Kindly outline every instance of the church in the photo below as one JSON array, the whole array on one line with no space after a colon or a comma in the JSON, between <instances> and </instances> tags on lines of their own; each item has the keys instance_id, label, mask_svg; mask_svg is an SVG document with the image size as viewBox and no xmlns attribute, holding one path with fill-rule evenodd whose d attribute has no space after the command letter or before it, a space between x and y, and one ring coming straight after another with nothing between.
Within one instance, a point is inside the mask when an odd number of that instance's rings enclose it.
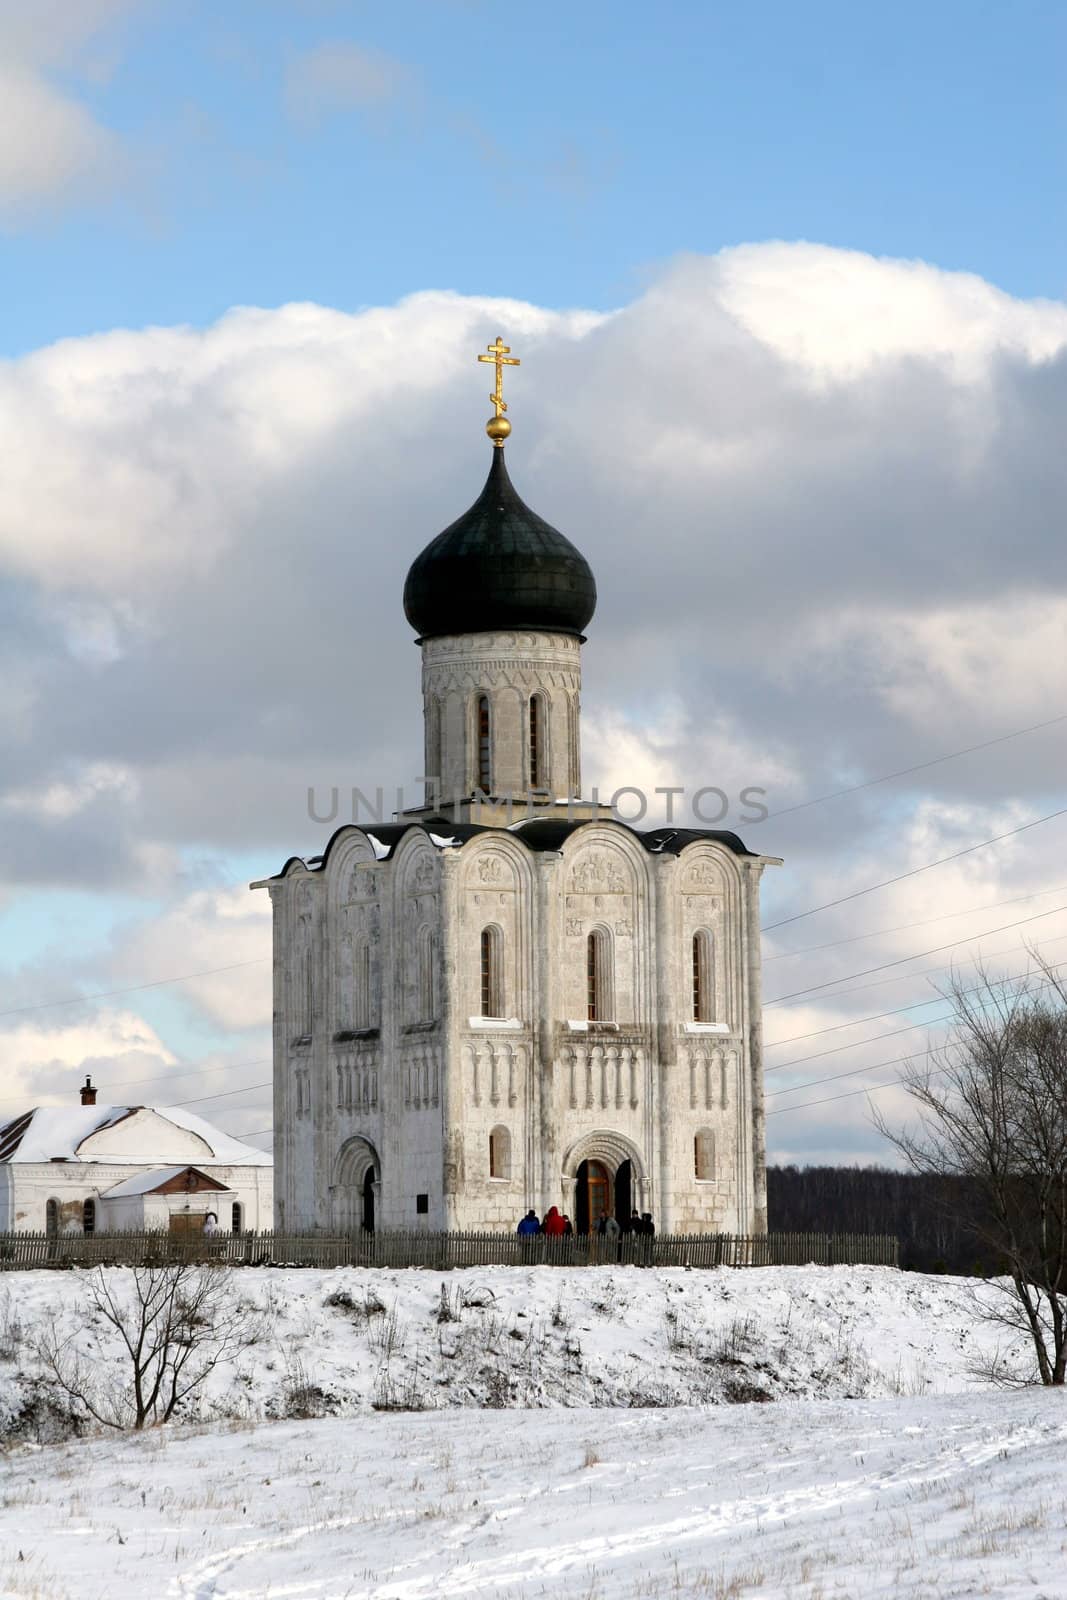
<instances>
[{"instance_id":1,"label":"church","mask_svg":"<svg viewBox=\"0 0 1067 1600\"><path fill-rule=\"evenodd\" d=\"M583 1234L605 1213L651 1212L659 1233L766 1232L759 907L760 874L777 860L749 851L734 832L668 826L640 832L581 794L581 650L597 601L593 573L575 545L522 502L508 475L504 445L512 430L502 392L503 369L519 364L499 337L479 359L495 365L489 474L478 500L417 556L407 576L403 606L422 653L425 804L386 825L341 827L319 857L289 859L279 874L251 886L269 890L273 909L275 1226L284 1231L373 1228L513 1230L527 1209L560 1208Z\"/></svg>"}]
</instances>

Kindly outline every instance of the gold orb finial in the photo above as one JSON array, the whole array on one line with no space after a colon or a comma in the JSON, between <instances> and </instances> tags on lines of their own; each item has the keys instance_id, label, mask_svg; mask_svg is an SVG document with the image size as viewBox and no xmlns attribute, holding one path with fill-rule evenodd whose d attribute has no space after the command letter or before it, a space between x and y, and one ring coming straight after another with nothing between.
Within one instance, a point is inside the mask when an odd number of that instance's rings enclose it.
<instances>
[{"instance_id":1,"label":"gold orb finial","mask_svg":"<svg viewBox=\"0 0 1067 1600\"><path fill-rule=\"evenodd\" d=\"M494 392L489 397L495 408L495 414L486 424L486 431L495 447L501 448L511 431L511 425L506 416L507 405L502 396L502 375L504 366L517 366L522 363L519 359L510 356L510 347L503 343L502 337L498 335L494 343L487 345L488 354L478 354L478 362L494 363L496 370L496 380Z\"/></svg>"}]
</instances>

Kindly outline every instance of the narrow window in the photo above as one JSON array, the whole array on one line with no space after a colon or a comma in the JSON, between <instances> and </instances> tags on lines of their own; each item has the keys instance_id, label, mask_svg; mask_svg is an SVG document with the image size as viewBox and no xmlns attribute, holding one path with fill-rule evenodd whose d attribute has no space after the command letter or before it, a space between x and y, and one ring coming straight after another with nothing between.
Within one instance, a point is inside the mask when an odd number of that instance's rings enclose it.
<instances>
[{"instance_id":1,"label":"narrow window","mask_svg":"<svg viewBox=\"0 0 1067 1600\"><path fill-rule=\"evenodd\" d=\"M509 1131L501 1125L492 1130L489 1139L489 1174L491 1179L508 1180L511 1176L511 1143Z\"/></svg>"},{"instance_id":2,"label":"narrow window","mask_svg":"<svg viewBox=\"0 0 1067 1600\"><path fill-rule=\"evenodd\" d=\"M698 1023L711 1023L714 1017L713 946L712 935L706 930L701 930L694 934L692 942L692 1020Z\"/></svg>"},{"instance_id":3,"label":"narrow window","mask_svg":"<svg viewBox=\"0 0 1067 1600\"><path fill-rule=\"evenodd\" d=\"M483 694L477 700L477 754L478 786L487 796L491 791L491 726L489 698Z\"/></svg>"},{"instance_id":4,"label":"narrow window","mask_svg":"<svg viewBox=\"0 0 1067 1600\"><path fill-rule=\"evenodd\" d=\"M530 783L532 788L540 786L543 780L542 742L543 737L542 722L542 704L540 696L534 695L529 700L529 761Z\"/></svg>"},{"instance_id":5,"label":"narrow window","mask_svg":"<svg viewBox=\"0 0 1067 1600\"><path fill-rule=\"evenodd\" d=\"M243 1224L242 1205L238 1202L234 1202L232 1206L231 1215L231 1230L233 1234L239 1234L242 1230Z\"/></svg>"},{"instance_id":6,"label":"narrow window","mask_svg":"<svg viewBox=\"0 0 1067 1600\"><path fill-rule=\"evenodd\" d=\"M361 938L356 948L354 962L354 1020L356 1029L364 1029L371 1026L370 1005L370 950L369 941Z\"/></svg>"},{"instance_id":7,"label":"narrow window","mask_svg":"<svg viewBox=\"0 0 1067 1600\"><path fill-rule=\"evenodd\" d=\"M481 960L481 979L480 1012L483 1017L500 1018L504 1013L504 1001L502 977L501 945L502 941L500 930L494 926L482 929L480 950Z\"/></svg>"},{"instance_id":8,"label":"narrow window","mask_svg":"<svg viewBox=\"0 0 1067 1600\"><path fill-rule=\"evenodd\" d=\"M589 1021L608 1021L612 1019L612 989L610 965L610 948L606 930L598 929L588 934L586 971L587 989L587 1016Z\"/></svg>"},{"instance_id":9,"label":"narrow window","mask_svg":"<svg viewBox=\"0 0 1067 1600\"><path fill-rule=\"evenodd\" d=\"M434 981L435 953L435 944L433 932L429 927L424 927L420 930L418 942L418 1021L432 1021L435 1016L435 985Z\"/></svg>"},{"instance_id":10,"label":"narrow window","mask_svg":"<svg viewBox=\"0 0 1067 1600\"><path fill-rule=\"evenodd\" d=\"M83 1232L87 1235L94 1235L96 1218L95 1203L94 1199L86 1199L83 1204Z\"/></svg>"},{"instance_id":11,"label":"narrow window","mask_svg":"<svg viewBox=\"0 0 1067 1600\"><path fill-rule=\"evenodd\" d=\"M714 1178L714 1135L712 1131L705 1129L696 1133L694 1140L694 1164L695 1176L698 1181L708 1181Z\"/></svg>"},{"instance_id":12,"label":"narrow window","mask_svg":"<svg viewBox=\"0 0 1067 1600\"><path fill-rule=\"evenodd\" d=\"M54 1198L48 1200L46 1204L46 1235L50 1238L58 1237L59 1227L59 1212L58 1201Z\"/></svg>"}]
</instances>

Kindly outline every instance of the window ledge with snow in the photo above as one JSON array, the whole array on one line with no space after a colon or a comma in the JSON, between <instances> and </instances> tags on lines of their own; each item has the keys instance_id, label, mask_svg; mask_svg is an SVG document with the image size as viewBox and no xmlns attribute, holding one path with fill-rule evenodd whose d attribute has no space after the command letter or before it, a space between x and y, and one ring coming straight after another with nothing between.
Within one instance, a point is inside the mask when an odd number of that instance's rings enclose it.
<instances>
[{"instance_id":1,"label":"window ledge with snow","mask_svg":"<svg viewBox=\"0 0 1067 1600\"><path fill-rule=\"evenodd\" d=\"M469 1027L476 1030L503 1031L518 1031L524 1027L520 1018L498 1018L477 1016L468 1018Z\"/></svg>"}]
</instances>

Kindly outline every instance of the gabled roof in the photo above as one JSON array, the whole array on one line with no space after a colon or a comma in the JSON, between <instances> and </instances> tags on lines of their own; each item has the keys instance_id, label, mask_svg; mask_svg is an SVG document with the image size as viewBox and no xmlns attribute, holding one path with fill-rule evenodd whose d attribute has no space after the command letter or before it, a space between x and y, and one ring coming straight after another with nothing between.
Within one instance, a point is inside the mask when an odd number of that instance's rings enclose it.
<instances>
[{"instance_id":1,"label":"gabled roof","mask_svg":"<svg viewBox=\"0 0 1067 1600\"><path fill-rule=\"evenodd\" d=\"M181 1107L70 1105L34 1108L0 1127L0 1162L45 1163L52 1161L95 1162L110 1165L159 1165L174 1158L174 1150L151 1149L151 1136L146 1132L145 1146L130 1153L95 1154L81 1149L93 1135L146 1111L193 1135L206 1147L199 1157L202 1162L246 1166L272 1166L272 1156L228 1135Z\"/></svg>"},{"instance_id":2,"label":"gabled roof","mask_svg":"<svg viewBox=\"0 0 1067 1600\"><path fill-rule=\"evenodd\" d=\"M228 1187L193 1165L187 1164L178 1166L151 1170L122 1181L102 1192L101 1199L111 1199L155 1193L162 1190L175 1179L188 1172L194 1173L209 1187L223 1193L229 1192Z\"/></svg>"}]
</instances>

